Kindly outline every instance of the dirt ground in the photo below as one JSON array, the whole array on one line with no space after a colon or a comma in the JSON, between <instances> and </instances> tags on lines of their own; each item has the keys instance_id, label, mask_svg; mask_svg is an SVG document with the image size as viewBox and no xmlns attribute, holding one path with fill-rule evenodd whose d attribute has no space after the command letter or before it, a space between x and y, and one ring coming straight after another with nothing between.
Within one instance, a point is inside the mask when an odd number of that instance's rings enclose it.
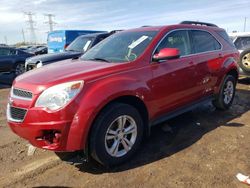
<instances>
[{"instance_id":1,"label":"dirt ground","mask_svg":"<svg viewBox=\"0 0 250 188\"><path fill-rule=\"evenodd\" d=\"M237 93L233 107L229 111L223 112L215 110L211 104L204 105L192 111L153 128L151 137L145 141L137 154L127 163L121 166L110 169L105 169L94 163L74 164L77 160L73 158L67 161L62 161L52 152L37 149L33 156L27 156L28 142L20 138L12 133L7 125L5 117L6 106L9 89L0 85L0 177L0 187L40 187L49 186L72 187L168 187L172 188L217 187L233 188L238 187L249 187L237 181L235 175L240 172L250 176L250 80L245 79L240 82L237 87Z\"/></svg>"}]
</instances>

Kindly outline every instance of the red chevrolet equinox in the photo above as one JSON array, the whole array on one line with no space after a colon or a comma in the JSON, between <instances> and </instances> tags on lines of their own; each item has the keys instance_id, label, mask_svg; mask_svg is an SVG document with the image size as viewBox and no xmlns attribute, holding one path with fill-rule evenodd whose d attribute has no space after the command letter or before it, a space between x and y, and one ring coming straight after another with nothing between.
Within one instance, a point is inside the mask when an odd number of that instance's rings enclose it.
<instances>
[{"instance_id":1,"label":"red chevrolet equinox","mask_svg":"<svg viewBox=\"0 0 250 188\"><path fill-rule=\"evenodd\" d=\"M180 24L157 27L144 27L123 31L108 37L90 50L79 59L63 61L30 71L16 78L12 87L7 108L7 114L8 124L15 133L26 139L33 145L40 148L56 151L88 151L89 156L104 165L117 165L129 159L136 151L140 145L143 137L149 134L151 127L189 110L204 102L212 101L215 107L221 110L226 110L231 106L234 98L238 74L237 62L239 58L238 52L231 42L225 31L213 24L198 22L185 21Z\"/></svg>"}]
</instances>

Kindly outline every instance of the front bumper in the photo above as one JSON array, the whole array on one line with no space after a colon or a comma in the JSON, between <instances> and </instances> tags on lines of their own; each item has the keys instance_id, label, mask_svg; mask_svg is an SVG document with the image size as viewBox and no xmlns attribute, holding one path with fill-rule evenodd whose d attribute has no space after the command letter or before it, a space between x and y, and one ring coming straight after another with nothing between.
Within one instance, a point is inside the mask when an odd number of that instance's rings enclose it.
<instances>
[{"instance_id":1,"label":"front bumper","mask_svg":"<svg viewBox=\"0 0 250 188\"><path fill-rule=\"evenodd\" d=\"M39 148L41 148L56 151L73 151L80 150L84 149L81 143L82 138L77 131L80 125L78 121L75 121L77 105L72 104L64 109L56 112L50 112L43 108L38 108L34 107L28 108L23 107L19 101L22 101L15 98L14 104L10 105L9 103L7 106L7 117L8 123L13 132L23 138L27 140L33 145ZM19 106L26 109L26 113L23 119L19 121L12 116L21 117L16 114L11 114L11 107L18 108L22 109ZM76 129L71 136L72 127Z\"/></svg>"},{"instance_id":2,"label":"front bumper","mask_svg":"<svg viewBox=\"0 0 250 188\"><path fill-rule=\"evenodd\" d=\"M8 123L13 132L20 136L21 137L27 140L33 145L39 148L41 148L56 151L66 151L67 145L67 135L68 137L69 128L71 123L67 121L53 122L31 123L21 123L23 124L11 122L9 121Z\"/></svg>"}]
</instances>

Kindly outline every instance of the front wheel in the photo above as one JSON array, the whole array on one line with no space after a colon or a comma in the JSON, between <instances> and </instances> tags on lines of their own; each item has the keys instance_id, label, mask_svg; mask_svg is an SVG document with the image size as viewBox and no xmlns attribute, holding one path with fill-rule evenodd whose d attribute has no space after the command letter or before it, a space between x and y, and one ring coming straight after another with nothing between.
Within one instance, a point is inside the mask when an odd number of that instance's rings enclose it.
<instances>
[{"instance_id":1,"label":"front wheel","mask_svg":"<svg viewBox=\"0 0 250 188\"><path fill-rule=\"evenodd\" d=\"M25 65L22 63L18 63L15 68L15 75L18 76L24 73L25 71Z\"/></svg>"},{"instance_id":2,"label":"front wheel","mask_svg":"<svg viewBox=\"0 0 250 188\"><path fill-rule=\"evenodd\" d=\"M126 104L117 103L107 106L101 113L97 118L93 126L90 137L90 152L92 157L103 165L108 166L117 165L122 163L126 161L135 153L139 146L142 140L143 134L143 122L141 117L137 110L133 107Z\"/></svg>"},{"instance_id":3,"label":"front wheel","mask_svg":"<svg viewBox=\"0 0 250 188\"><path fill-rule=\"evenodd\" d=\"M235 94L236 88L236 79L235 77L231 75L227 75L224 80L219 93L216 97L216 98L213 102L214 106L218 109L222 110L226 110L232 105Z\"/></svg>"}]
</instances>

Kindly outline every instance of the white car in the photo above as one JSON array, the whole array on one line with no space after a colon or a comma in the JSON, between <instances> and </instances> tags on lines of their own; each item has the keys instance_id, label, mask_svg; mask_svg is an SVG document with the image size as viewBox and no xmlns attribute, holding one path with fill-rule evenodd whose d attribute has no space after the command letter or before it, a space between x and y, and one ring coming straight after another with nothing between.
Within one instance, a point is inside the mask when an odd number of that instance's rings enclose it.
<instances>
[{"instance_id":1,"label":"white car","mask_svg":"<svg viewBox=\"0 0 250 188\"><path fill-rule=\"evenodd\" d=\"M236 47L240 53L240 60L239 64L240 68L240 74L246 76L250 76L250 32L238 32L236 33L230 33L229 35L233 42Z\"/></svg>"}]
</instances>

